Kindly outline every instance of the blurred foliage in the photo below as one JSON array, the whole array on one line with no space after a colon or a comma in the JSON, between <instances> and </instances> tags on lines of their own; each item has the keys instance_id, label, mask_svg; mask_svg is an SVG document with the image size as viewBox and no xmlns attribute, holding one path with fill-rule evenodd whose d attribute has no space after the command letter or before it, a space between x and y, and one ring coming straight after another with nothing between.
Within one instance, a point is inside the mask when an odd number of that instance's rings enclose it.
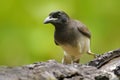
<instances>
[{"instance_id":1,"label":"blurred foliage","mask_svg":"<svg viewBox=\"0 0 120 80\"><path fill-rule=\"evenodd\" d=\"M50 0L52 1L44 0L1 0L0 3L0 65L6 65L13 66L27 64L39 61L45 61L50 59L54 59L60 62L63 56L63 50L59 47L54 44L53 36L54 32L54 27L51 25L44 25L43 22L50 12L57 10L62 10L68 13L72 18L77 19L83 22L90 30L92 34L91 44L91 48L94 53L96 53L100 54L110 50L112 50L120 47L120 18L120 0L70 0L72 1L64 0ZM92 57L86 54L84 55L83 55L81 59L81 63L84 63L92 59Z\"/></svg>"}]
</instances>

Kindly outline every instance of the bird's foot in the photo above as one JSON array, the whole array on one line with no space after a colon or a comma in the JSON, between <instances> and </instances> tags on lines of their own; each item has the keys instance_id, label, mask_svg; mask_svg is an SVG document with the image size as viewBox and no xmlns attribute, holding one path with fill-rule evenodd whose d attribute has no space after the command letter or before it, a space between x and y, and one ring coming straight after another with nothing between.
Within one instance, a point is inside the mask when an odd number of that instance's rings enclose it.
<instances>
[{"instance_id":1,"label":"bird's foot","mask_svg":"<svg viewBox=\"0 0 120 80\"><path fill-rule=\"evenodd\" d=\"M94 56L92 57L97 58L101 56L98 54L92 53L94 52L89 51L88 54Z\"/></svg>"}]
</instances>

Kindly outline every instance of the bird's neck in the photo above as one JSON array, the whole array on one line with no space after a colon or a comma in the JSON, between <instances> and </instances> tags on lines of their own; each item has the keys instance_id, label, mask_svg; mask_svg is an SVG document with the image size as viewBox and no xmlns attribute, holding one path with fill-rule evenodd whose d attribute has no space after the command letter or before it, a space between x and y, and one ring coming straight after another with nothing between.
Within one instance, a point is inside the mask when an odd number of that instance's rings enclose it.
<instances>
[{"instance_id":1,"label":"bird's neck","mask_svg":"<svg viewBox=\"0 0 120 80\"><path fill-rule=\"evenodd\" d=\"M55 28L56 31L60 31L67 30L68 29L67 24L62 25L64 24L56 24L55 25L54 24Z\"/></svg>"}]
</instances>

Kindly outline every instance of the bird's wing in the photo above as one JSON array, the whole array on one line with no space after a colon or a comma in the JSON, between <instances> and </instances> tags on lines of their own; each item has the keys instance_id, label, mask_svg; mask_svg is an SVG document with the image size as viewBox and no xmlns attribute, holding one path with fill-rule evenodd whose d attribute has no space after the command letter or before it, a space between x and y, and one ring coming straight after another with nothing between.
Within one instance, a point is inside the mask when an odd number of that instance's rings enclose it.
<instances>
[{"instance_id":1,"label":"bird's wing","mask_svg":"<svg viewBox=\"0 0 120 80\"><path fill-rule=\"evenodd\" d=\"M80 32L84 35L88 37L89 38L91 38L91 34L87 27L83 24L78 21L77 22L77 28L79 31Z\"/></svg>"}]
</instances>

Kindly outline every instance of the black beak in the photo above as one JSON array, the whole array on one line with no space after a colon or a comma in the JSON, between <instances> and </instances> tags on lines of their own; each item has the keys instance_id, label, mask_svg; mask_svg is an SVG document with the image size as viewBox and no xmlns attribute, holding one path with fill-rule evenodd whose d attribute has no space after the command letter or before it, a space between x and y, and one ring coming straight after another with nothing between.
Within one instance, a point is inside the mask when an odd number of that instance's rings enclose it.
<instances>
[{"instance_id":1,"label":"black beak","mask_svg":"<svg viewBox=\"0 0 120 80\"><path fill-rule=\"evenodd\" d=\"M57 20L57 18L53 18L49 16L44 20L44 24L50 23Z\"/></svg>"}]
</instances>

